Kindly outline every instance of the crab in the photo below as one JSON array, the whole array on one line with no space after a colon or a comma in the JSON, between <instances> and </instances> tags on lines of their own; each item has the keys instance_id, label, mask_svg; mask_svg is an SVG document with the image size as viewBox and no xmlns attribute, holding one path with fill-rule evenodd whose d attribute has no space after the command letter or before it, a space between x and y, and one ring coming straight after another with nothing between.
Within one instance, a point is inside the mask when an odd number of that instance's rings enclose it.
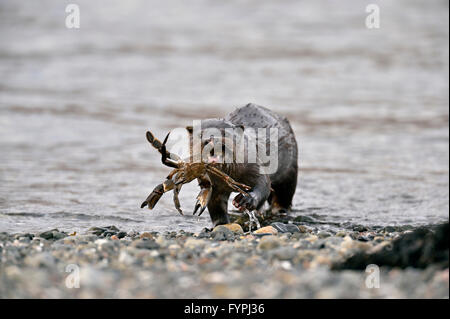
<instances>
[{"instance_id":1,"label":"crab","mask_svg":"<svg viewBox=\"0 0 450 319\"><path fill-rule=\"evenodd\" d=\"M182 185L189 183L195 179L199 180L199 185L201 189L196 199L196 203L193 213L194 216L200 207L199 215L200 217L207 205L211 195L211 182L208 175L212 174L223 180L232 190L246 196L251 188L244 184L237 182L229 176L218 169L216 163L192 162L183 160L178 155L168 152L165 145L171 132L169 132L162 143L154 137L152 133L148 131L146 137L149 143L161 153L162 157L162 163L167 166L174 168L169 174L164 182L156 186L147 198L141 205L141 208L147 207L152 210L164 193L173 190L173 199L175 207L180 214L183 215L178 195L179 195Z\"/></svg>"}]
</instances>

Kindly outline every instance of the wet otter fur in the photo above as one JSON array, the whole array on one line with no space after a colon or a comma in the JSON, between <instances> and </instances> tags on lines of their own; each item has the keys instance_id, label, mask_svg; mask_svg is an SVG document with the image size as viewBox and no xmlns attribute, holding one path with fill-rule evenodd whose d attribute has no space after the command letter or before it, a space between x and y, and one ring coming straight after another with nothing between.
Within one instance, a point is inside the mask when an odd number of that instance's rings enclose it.
<instances>
[{"instance_id":1,"label":"wet otter fur","mask_svg":"<svg viewBox=\"0 0 450 319\"><path fill-rule=\"evenodd\" d=\"M278 128L278 167L274 173L270 174L261 173L259 163L222 163L218 168L238 182L248 185L251 189L246 197L239 193L233 200L233 205L241 210L261 210L265 202L269 203L272 213L286 213L290 210L297 183L298 165L298 148L294 133L287 119L264 107L250 103L232 112L222 119L206 119L201 121L201 131L211 128L222 130L226 128L242 128L245 133L245 128ZM228 200L232 190L221 180L215 176L209 176L209 181L199 180L200 187L212 187L211 197L207 206L212 222L214 226L229 223L228 208ZM266 146L269 142L269 138L266 138Z\"/></svg>"}]
</instances>

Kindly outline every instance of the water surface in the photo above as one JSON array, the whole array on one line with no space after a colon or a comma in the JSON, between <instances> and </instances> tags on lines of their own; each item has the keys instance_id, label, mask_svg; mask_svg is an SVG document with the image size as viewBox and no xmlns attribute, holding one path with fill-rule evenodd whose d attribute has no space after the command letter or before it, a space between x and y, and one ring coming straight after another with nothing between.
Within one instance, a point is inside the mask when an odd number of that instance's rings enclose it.
<instances>
[{"instance_id":1,"label":"water surface","mask_svg":"<svg viewBox=\"0 0 450 319\"><path fill-rule=\"evenodd\" d=\"M158 155L145 141L145 131L149 129L161 138L172 128L188 125L195 119L221 116L249 102L266 106L288 117L295 131L300 148L300 172L293 213L311 216L330 224L347 222L368 225L414 225L436 223L448 219L449 206L448 1L377 1L381 10L381 29L370 30L365 27L365 4L360 1L188 1L77 1L81 11L81 29L65 29L65 4L55 1L7 1L0 2L0 231L19 232L57 228L70 231L82 231L92 226L113 225L125 230L198 230L211 224L207 212L199 218L190 215L198 189L194 183L183 188L181 200L186 216L179 216L173 207L171 195L164 196L152 212L138 207L154 186L163 180L170 169L162 166Z\"/></svg>"}]
</instances>

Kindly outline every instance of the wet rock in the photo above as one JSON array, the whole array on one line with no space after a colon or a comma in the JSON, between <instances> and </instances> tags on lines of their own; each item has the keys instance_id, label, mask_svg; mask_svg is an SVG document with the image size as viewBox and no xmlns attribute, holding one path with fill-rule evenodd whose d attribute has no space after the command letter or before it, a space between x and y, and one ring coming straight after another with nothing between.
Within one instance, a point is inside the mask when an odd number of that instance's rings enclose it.
<instances>
[{"instance_id":1,"label":"wet rock","mask_svg":"<svg viewBox=\"0 0 450 319\"><path fill-rule=\"evenodd\" d=\"M151 233L147 232L143 232L145 233L140 234L139 238L142 239L154 239L154 237Z\"/></svg>"},{"instance_id":2,"label":"wet rock","mask_svg":"<svg viewBox=\"0 0 450 319\"><path fill-rule=\"evenodd\" d=\"M365 226L359 225L357 225L353 227L353 231L360 232L364 232L368 230Z\"/></svg>"},{"instance_id":3,"label":"wet rock","mask_svg":"<svg viewBox=\"0 0 450 319\"><path fill-rule=\"evenodd\" d=\"M68 235L59 231L58 229L53 229L39 234L38 236L47 240L58 240L67 237Z\"/></svg>"},{"instance_id":4,"label":"wet rock","mask_svg":"<svg viewBox=\"0 0 450 319\"><path fill-rule=\"evenodd\" d=\"M86 231L90 234L92 234L101 237L111 237L112 235L116 235L119 231L119 229L117 227L113 226L107 226L105 227L92 227Z\"/></svg>"},{"instance_id":5,"label":"wet rock","mask_svg":"<svg viewBox=\"0 0 450 319\"><path fill-rule=\"evenodd\" d=\"M288 224L277 222L275 222L270 225L270 226L274 227L279 233L295 233L300 232L299 227L293 224Z\"/></svg>"},{"instance_id":6,"label":"wet rock","mask_svg":"<svg viewBox=\"0 0 450 319\"><path fill-rule=\"evenodd\" d=\"M227 228L235 234L242 235L244 234L244 232L242 228L239 224L235 223L233 223L229 224L221 225Z\"/></svg>"},{"instance_id":7,"label":"wet rock","mask_svg":"<svg viewBox=\"0 0 450 319\"><path fill-rule=\"evenodd\" d=\"M34 238L34 234L26 233L22 234L17 234L13 237L17 239L27 238L31 240Z\"/></svg>"},{"instance_id":8,"label":"wet rock","mask_svg":"<svg viewBox=\"0 0 450 319\"><path fill-rule=\"evenodd\" d=\"M331 236L332 235L328 232L324 231L321 231L316 235L320 238L326 238Z\"/></svg>"},{"instance_id":9,"label":"wet rock","mask_svg":"<svg viewBox=\"0 0 450 319\"><path fill-rule=\"evenodd\" d=\"M275 227L271 226L265 226L267 227L263 227L253 232L253 234L265 234L276 235L278 234L278 230Z\"/></svg>"},{"instance_id":10,"label":"wet rock","mask_svg":"<svg viewBox=\"0 0 450 319\"><path fill-rule=\"evenodd\" d=\"M39 234L38 236L45 239L49 240L53 238L53 232L58 231L57 229L52 229L54 230L47 231Z\"/></svg>"},{"instance_id":11,"label":"wet rock","mask_svg":"<svg viewBox=\"0 0 450 319\"><path fill-rule=\"evenodd\" d=\"M216 226L211 233L212 239L216 241L219 241L230 240L234 239L234 235L232 231L225 226L223 225L218 225L220 226Z\"/></svg>"},{"instance_id":12,"label":"wet rock","mask_svg":"<svg viewBox=\"0 0 450 319\"><path fill-rule=\"evenodd\" d=\"M123 232L118 232L117 235L118 238L121 239L127 236L127 233L122 231Z\"/></svg>"},{"instance_id":13,"label":"wet rock","mask_svg":"<svg viewBox=\"0 0 450 319\"><path fill-rule=\"evenodd\" d=\"M383 247L375 253L359 252L349 258L341 263L334 264L332 269L363 269L370 264L375 264L379 266L384 266L405 268L408 267L425 268L432 264L436 264L440 267L444 268L448 268L449 264L449 224L445 223L432 229L428 228L419 228L410 233L405 234L392 241L392 244Z\"/></svg>"},{"instance_id":14,"label":"wet rock","mask_svg":"<svg viewBox=\"0 0 450 319\"><path fill-rule=\"evenodd\" d=\"M87 232L90 234L92 234L98 236L102 235L106 230L105 228L97 227L93 227L89 228Z\"/></svg>"},{"instance_id":15,"label":"wet rock","mask_svg":"<svg viewBox=\"0 0 450 319\"><path fill-rule=\"evenodd\" d=\"M211 231L205 228L205 229L202 230L197 236L197 238L210 238L211 236Z\"/></svg>"}]
</instances>

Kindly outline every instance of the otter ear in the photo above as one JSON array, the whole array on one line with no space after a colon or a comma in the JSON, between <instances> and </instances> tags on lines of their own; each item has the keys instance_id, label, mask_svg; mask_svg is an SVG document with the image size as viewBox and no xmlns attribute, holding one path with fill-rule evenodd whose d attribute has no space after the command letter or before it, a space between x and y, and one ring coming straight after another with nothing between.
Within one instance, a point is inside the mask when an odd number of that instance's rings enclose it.
<instances>
[{"instance_id":1,"label":"otter ear","mask_svg":"<svg viewBox=\"0 0 450 319\"><path fill-rule=\"evenodd\" d=\"M193 133L193 126L186 126L186 129L191 136Z\"/></svg>"}]
</instances>

